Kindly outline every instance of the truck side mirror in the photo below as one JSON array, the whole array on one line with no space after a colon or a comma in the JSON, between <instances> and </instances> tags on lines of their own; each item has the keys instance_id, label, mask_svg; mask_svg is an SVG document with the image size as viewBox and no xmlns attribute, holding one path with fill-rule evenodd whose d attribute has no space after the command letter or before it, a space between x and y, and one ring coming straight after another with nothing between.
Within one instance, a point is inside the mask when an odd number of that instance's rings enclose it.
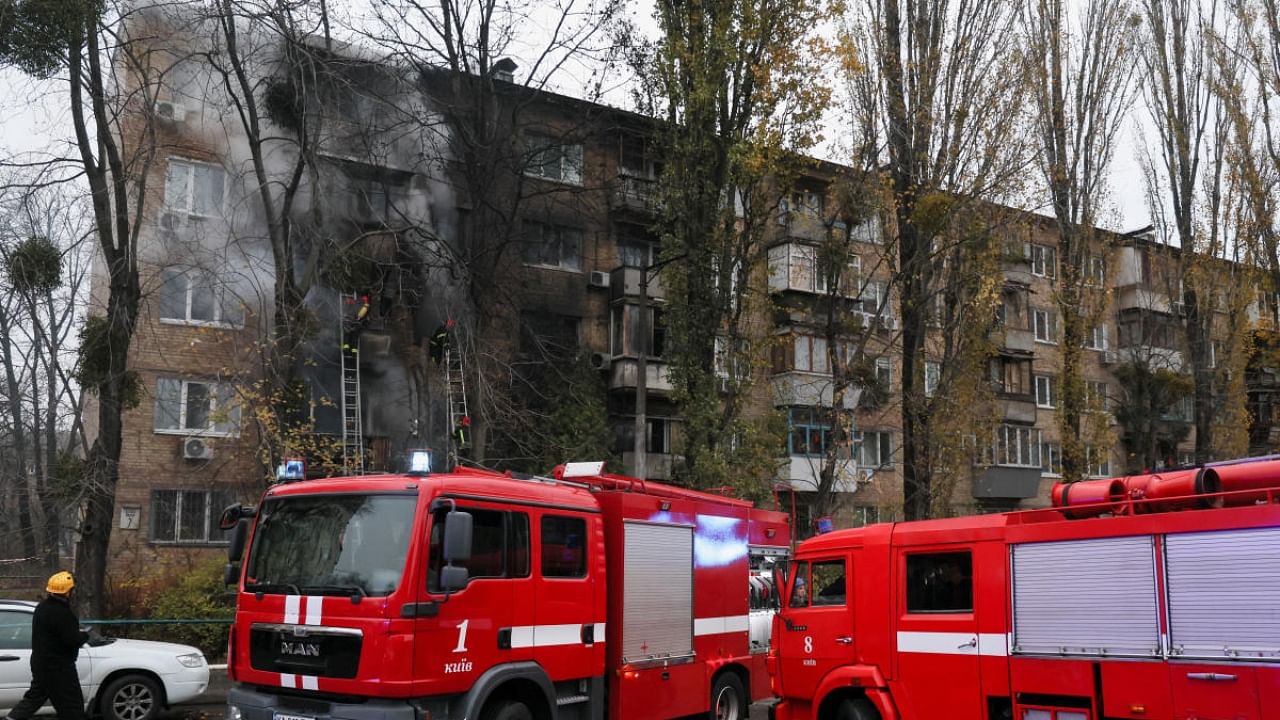
<instances>
[{"instance_id":1,"label":"truck side mirror","mask_svg":"<svg viewBox=\"0 0 1280 720\"><path fill-rule=\"evenodd\" d=\"M224 568L224 585L234 585L238 584L241 566L239 562L228 562Z\"/></svg>"},{"instance_id":2,"label":"truck side mirror","mask_svg":"<svg viewBox=\"0 0 1280 720\"><path fill-rule=\"evenodd\" d=\"M231 529L231 533L228 546L228 559L230 563L238 564L242 557L247 539L249 528L249 522L248 518L240 517Z\"/></svg>"},{"instance_id":3,"label":"truck side mirror","mask_svg":"<svg viewBox=\"0 0 1280 720\"><path fill-rule=\"evenodd\" d=\"M463 562L470 560L473 529L473 519L470 513L454 510L447 513L443 546L443 558L446 563Z\"/></svg>"},{"instance_id":4,"label":"truck side mirror","mask_svg":"<svg viewBox=\"0 0 1280 720\"><path fill-rule=\"evenodd\" d=\"M446 566L441 569L441 587L443 591L447 593L462 590L467 584L469 578L469 574L467 568L459 566Z\"/></svg>"},{"instance_id":5,"label":"truck side mirror","mask_svg":"<svg viewBox=\"0 0 1280 720\"><path fill-rule=\"evenodd\" d=\"M239 522L243 519L255 517L257 513L257 507L237 504L226 507L219 518L219 529L226 531L231 529Z\"/></svg>"}]
</instances>

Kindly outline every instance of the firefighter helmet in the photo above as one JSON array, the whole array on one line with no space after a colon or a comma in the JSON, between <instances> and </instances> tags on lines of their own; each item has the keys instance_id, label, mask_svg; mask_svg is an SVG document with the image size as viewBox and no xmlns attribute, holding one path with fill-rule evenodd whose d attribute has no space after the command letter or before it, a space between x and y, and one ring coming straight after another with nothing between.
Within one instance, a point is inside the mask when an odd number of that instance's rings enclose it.
<instances>
[{"instance_id":1,"label":"firefighter helmet","mask_svg":"<svg viewBox=\"0 0 1280 720\"><path fill-rule=\"evenodd\" d=\"M47 592L61 595L69 593L75 587L75 582L72 574L67 571L60 571L49 578L46 588Z\"/></svg>"}]
</instances>

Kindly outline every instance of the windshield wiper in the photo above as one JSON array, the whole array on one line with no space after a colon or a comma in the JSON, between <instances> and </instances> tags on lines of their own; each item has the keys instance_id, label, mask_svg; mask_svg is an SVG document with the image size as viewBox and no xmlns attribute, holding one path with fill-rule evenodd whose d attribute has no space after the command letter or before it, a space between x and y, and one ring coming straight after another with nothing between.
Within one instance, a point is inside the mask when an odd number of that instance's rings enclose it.
<instances>
[{"instance_id":1,"label":"windshield wiper","mask_svg":"<svg viewBox=\"0 0 1280 720\"><path fill-rule=\"evenodd\" d=\"M279 590L284 590L289 591L288 594L301 595L302 593L295 584L284 582L279 582L275 583L257 583L245 585L245 591L259 593L275 592Z\"/></svg>"},{"instance_id":2,"label":"windshield wiper","mask_svg":"<svg viewBox=\"0 0 1280 720\"><path fill-rule=\"evenodd\" d=\"M347 585L331 584L329 585L311 585L303 586L302 590L309 593L313 592L324 595L332 594L339 595L348 595L351 597L353 604L358 602L369 595L364 588L358 585Z\"/></svg>"}]
</instances>

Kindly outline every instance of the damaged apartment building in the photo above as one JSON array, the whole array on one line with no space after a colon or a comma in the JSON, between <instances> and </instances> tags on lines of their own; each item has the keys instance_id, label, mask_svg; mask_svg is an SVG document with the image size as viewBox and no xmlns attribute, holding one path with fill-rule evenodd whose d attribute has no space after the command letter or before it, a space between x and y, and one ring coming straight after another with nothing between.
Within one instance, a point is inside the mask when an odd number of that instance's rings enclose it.
<instances>
[{"instance_id":1,"label":"damaged apartment building","mask_svg":"<svg viewBox=\"0 0 1280 720\"><path fill-rule=\"evenodd\" d=\"M407 449L432 448L441 467L460 456L494 466L529 470L571 458L543 458L557 391L603 393L615 470L667 480L680 460L681 422L667 371L663 280L653 227L662 160L655 148L653 119L519 85L517 64L503 59L486 78L400 64L313 37L287 44L276 35L242 36L247 85L240 84L216 24L143 13L135 23L152 22L173 45L150 54L151 66L130 81L153 88L142 105L158 143L141 214L141 252L146 290L130 360L145 390L143 403L126 414L112 572L131 573L159 555L174 558L224 542L215 522L222 506L260 493L276 460L267 436L281 431L269 413L273 326L298 322L296 367L306 393L294 406L317 441L291 437L292 446L309 452L313 473L400 471ZM875 218L847 229L824 207L830 183L848 169L817 162L778 203L765 265L748 275L769 300L767 358L752 386L751 408L785 417L788 432L778 459L778 491L806 527L830 436L831 374L819 310L827 289L816 249L830 231L849 232L853 250L841 308L861 318L871 375L844 400L855 429L851 452L841 454L835 483L843 525L897 518L901 492L901 358L889 221ZM959 510L1005 509L1042 503L1062 472L1057 420L1060 327L1052 297L1059 264L1052 221L1010 210L1017 218L1003 226L1000 295L991 317L991 440L974 441L972 470L953 492ZM1112 236L1107 253L1090 262L1089 276L1110 298L1087 337L1083 374L1098 435L1089 447L1088 476L1119 474L1131 460L1113 406L1126 395L1115 369L1140 353L1179 363L1176 293L1152 269L1170 261L1147 235ZM1185 462L1194 443L1186 402L1164 414L1158 462ZM926 396L943 375L941 326L932 326L923 369ZM276 305L280 276L297 285L304 311L283 316ZM645 423L640 443L635 436L642 373ZM573 384L583 365L592 382ZM252 110L239 88L252 87Z\"/></svg>"}]
</instances>

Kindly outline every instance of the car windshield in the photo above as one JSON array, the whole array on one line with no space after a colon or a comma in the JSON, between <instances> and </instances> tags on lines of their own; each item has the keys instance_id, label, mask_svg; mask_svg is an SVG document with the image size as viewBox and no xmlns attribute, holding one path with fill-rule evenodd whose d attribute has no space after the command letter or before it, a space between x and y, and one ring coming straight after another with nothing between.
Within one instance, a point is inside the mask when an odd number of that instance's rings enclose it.
<instances>
[{"instance_id":1,"label":"car windshield","mask_svg":"<svg viewBox=\"0 0 1280 720\"><path fill-rule=\"evenodd\" d=\"M400 583L412 530L416 496L383 494L365 495L316 495L273 498L263 504L250 554L244 590L284 594L385 596L395 591Z\"/></svg>"}]
</instances>

